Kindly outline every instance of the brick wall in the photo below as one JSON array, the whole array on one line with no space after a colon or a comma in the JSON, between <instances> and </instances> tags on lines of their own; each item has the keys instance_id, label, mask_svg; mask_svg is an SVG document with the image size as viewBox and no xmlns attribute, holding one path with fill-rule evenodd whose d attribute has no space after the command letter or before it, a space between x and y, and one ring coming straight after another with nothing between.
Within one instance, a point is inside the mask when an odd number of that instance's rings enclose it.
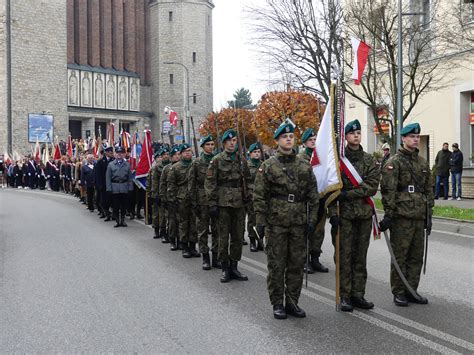
<instances>
[{"instance_id":1,"label":"brick wall","mask_svg":"<svg viewBox=\"0 0 474 355\"><path fill-rule=\"evenodd\" d=\"M13 149L24 154L29 153L31 145L28 141L28 113L37 113L48 112L54 116L54 135L64 139L68 133L67 104L67 72L66 68L67 56L67 23L66 2L62 0L25 0L21 1L12 1L11 15L12 23L12 91L13 147ZM41 19L41 26L38 25L38 19Z\"/></svg>"}]
</instances>

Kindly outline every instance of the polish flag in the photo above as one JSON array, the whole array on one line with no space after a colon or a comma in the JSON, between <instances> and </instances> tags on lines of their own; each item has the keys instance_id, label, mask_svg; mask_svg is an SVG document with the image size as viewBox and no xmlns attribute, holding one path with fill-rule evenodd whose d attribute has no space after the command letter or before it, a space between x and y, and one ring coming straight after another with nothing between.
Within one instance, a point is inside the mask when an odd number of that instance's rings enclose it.
<instances>
[{"instance_id":1,"label":"polish flag","mask_svg":"<svg viewBox=\"0 0 474 355\"><path fill-rule=\"evenodd\" d=\"M370 47L366 43L359 39L351 36L351 41L354 57L352 77L351 77L356 85L360 85L362 77L367 61L370 49Z\"/></svg>"},{"instance_id":2,"label":"polish flag","mask_svg":"<svg viewBox=\"0 0 474 355\"><path fill-rule=\"evenodd\" d=\"M53 159L56 160L60 160L61 158L61 152L60 148L59 143L56 143Z\"/></svg>"},{"instance_id":3,"label":"polish flag","mask_svg":"<svg viewBox=\"0 0 474 355\"><path fill-rule=\"evenodd\" d=\"M177 112L176 112L172 110L169 111L169 116L170 124L174 125L175 127L177 126L178 118Z\"/></svg>"},{"instance_id":4,"label":"polish flag","mask_svg":"<svg viewBox=\"0 0 474 355\"><path fill-rule=\"evenodd\" d=\"M136 169L136 177L135 181L139 187L145 189L147 184L147 177L148 173L152 166L152 155L151 134L151 130L145 130L145 134L140 157Z\"/></svg>"}]
</instances>

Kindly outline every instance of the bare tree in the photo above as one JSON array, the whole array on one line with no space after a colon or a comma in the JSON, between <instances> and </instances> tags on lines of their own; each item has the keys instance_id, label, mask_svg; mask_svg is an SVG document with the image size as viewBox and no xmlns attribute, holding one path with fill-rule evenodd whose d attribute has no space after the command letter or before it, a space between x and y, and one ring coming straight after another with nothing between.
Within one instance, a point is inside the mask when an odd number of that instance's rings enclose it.
<instances>
[{"instance_id":1,"label":"bare tree","mask_svg":"<svg viewBox=\"0 0 474 355\"><path fill-rule=\"evenodd\" d=\"M254 40L259 52L272 59L273 69L289 73L297 82L301 88L317 93L327 100L329 96L328 87L332 77L334 66L346 68L344 86L346 92L370 108L373 120L384 140L395 146L395 137L398 129L396 121L397 93L398 18L397 3L391 0L344 0L344 8L339 0L320 1L304 0L267 0L267 7L249 9L256 35ZM472 45L462 36L452 3L448 0L405 0L404 12L425 14L404 17L402 33L404 55L403 72L403 121L407 119L424 94L430 91L437 90L448 84L445 72L447 67L452 66L457 53L473 51ZM349 78L352 67L352 55L349 39L351 35L360 38L372 47L363 79L360 86L354 86ZM390 133L384 133L382 123L390 124ZM381 107L388 115L380 117Z\"/></svg>"}]
</instances>

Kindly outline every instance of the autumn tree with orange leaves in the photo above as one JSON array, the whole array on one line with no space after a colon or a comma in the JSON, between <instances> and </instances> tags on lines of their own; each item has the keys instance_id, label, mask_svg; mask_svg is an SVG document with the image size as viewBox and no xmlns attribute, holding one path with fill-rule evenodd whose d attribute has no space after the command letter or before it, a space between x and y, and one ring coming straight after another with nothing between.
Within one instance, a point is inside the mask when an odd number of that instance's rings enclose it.
<instances>
[{"instance_id":1,"label":"autumn tree with orange leaves","mask_svg":"<svg viewBox=\"0 0 474 355\"><path fill-rule=\"evenodd\" d=\"M226 108L216 113L210 113L202 123L199 128L201 135L211 134L215 137L221 137L226 130L231 128L236 130L235 119L235 115L237 116L242 142L248 148L250 144L256 142L258 137L260 142L273 148L274 144L273 135L278 126L288 117L296 124L297 128L295 129L296 139L296 144L301 144L301 136L306 128L312 128L318 130L322 116L324 113L325 105L312 93L291 90L282 92L270 92L263 95L255 110Z\"/></svg>"}]
</instances>

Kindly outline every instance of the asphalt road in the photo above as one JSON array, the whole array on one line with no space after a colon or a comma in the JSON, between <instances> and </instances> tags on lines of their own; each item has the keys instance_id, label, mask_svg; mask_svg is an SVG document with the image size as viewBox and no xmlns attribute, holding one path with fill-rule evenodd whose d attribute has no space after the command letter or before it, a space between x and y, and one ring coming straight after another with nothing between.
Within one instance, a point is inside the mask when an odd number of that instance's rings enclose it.
<instances>
[{"instance_id":1,"label":"asphalt road","mask_svg":"<svg viewBox=\"0 0 474 355\"><path fill-rule=\"evenodd\" d=\"M411 305L404 309L393 305L388 281L389 257L384 240L371 241L368 258L369 276L366 297L377 305L372 311L356 311L351 314L334 312L334 270L330 240L326 237L322 262L330 266L330 273L310 275L308 288L304 290L299 304L307 311L307 319L273 320L265 282L266 269L264 253L250 253L246 246L240 269L249 276L249 281L220 284L220 270L201 271L201 259L183 259L179 253L169 251L169 247L152 238L152 229L137 221L130 221L128 228L113 229L113 222L105 223L73 198L59 193L32 191L0 190L0 353L51 352L225 353L474 353L473 251L474 225L436 221L431 239L427 274L422 277L420 292L431 300L429 305Z\"/></svg>"}]
</instances>

